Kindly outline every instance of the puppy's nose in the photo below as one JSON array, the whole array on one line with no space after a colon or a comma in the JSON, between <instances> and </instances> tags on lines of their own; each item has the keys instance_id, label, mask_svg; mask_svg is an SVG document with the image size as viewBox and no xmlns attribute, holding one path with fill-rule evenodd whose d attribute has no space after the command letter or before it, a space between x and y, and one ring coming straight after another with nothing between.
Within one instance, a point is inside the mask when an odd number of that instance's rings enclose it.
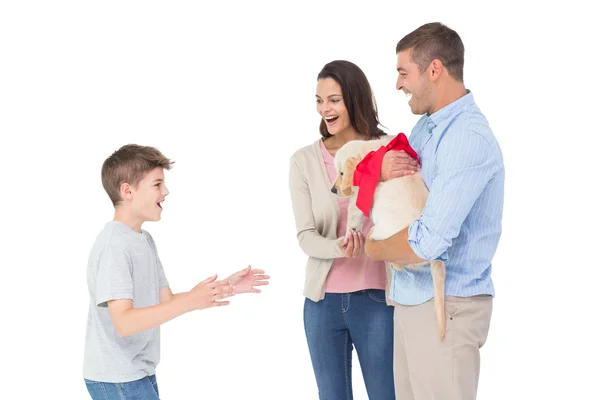
<instances>
[{"instance_id":1,"label":"puppy's nose","mask_svg":"<svg viewBox=\"0 0 600 400\"><path fill-rule=\"evenodd\" d=\"M331 192L335 194L337 194L337 190L335 186L334 185L331 189Z\"/></svg>"}]
</instances>

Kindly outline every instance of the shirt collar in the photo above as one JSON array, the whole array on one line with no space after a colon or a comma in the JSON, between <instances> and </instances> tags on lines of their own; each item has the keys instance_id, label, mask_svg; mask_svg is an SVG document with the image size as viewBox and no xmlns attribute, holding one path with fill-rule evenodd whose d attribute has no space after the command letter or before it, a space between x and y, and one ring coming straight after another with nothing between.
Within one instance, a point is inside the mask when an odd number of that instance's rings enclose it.
<instances>
[{"instance_id":1,"label":"shirt collar","mask_svg":"<svg viewBox=\"0 0 600 400\"><path fill-rule=\"evenodd\" d=\"M474 100L472 92L467 89L467 93L463 96L434 113L427 115L427 126L431 134L433 129L438 127L445 129L451 120L464 109L474 104Z\"/></svg>"}]
</instances>

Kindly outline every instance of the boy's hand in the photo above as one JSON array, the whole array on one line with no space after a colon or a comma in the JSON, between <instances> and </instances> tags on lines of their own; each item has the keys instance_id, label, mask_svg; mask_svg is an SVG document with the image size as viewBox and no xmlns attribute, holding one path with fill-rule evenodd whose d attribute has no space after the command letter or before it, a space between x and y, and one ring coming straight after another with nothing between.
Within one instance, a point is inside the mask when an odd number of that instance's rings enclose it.
<instances>
[{"instance_id":1,"label":"boy's hand","mask_svg":"<svg viewBox=\"0 0 600 400\"><path fill-rule=\"evenodd\" d=\"M231 275L228 279L234 287L236 293L261 293L261 290L254 287L255 286L259 286L268 285L269 276L264 274L264 270L252 269L250 265L244 269Z\"/></svg>"},{"instance_id":2,"label":"boy's hand","mask_svg":"<svg viewBox=\"0 0 600 400\"><path fill-rule=\"evenodd\" d=\"M229 305L230 301L217 301L235 295L234 290L229 280L224 280L216 281L217 275L215 274L196 285L193 289L188 292L188 297L192 310L199 310L217 306L222 306Z\"/></svg>"}]
</instances>

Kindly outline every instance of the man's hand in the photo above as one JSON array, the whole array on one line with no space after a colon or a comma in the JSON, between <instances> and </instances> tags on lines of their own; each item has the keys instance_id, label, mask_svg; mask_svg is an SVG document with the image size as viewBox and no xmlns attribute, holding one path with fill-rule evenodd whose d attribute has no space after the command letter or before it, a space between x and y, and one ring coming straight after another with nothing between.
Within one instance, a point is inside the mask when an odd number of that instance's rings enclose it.
<instances>
[{"instance_id":1,"label":"man's hand","mask_svg":"<svg viewBox=\"0 0 600 400\"><path fill-rule=\"evenodd\" d=\"M235 293L239 294L244 293L261 293L261 290L254 286L259 286L268 285L270 277L269 275L264 275L264 271L259 269L251 269L251 265L244 269L231 275L228 279L234 287Z\"/></svg>"},{"instance_id":2,"label":"man's hand","mask_svg":"<svg viewBox=\"0 0 600 400\"><path fill-rule=\"evenodd\" d=\"M381 170L380 181L386 181L395 178L411 175L420 170L420 166L418 162L403 150L398 151L394 150L389 150L384 156Z\"/></svg>"},{"instance_id":3,"label":"man's hand","mask_svg":"<svg viewBox=\"0 0 600 400\"><path fill-rule=\"evenodd\" d=\"M216 281L217 276L216 274L197 284L192 290L187 293L187 300L192 310L199 310L217 306L224 306L229 304L229 301L218 301L221 300L235 295L235 294L232 284L229 280L224 280Z\"/></svg>"},{"instance_id":4,"label":"man's hand","mask_svg":"<svg viewBox=\"0 0 600 400\"><path fill-rule=\"evenodd\" d=\"M354 258L359 256L363 254L364 250L364 240L363 235L359 232L355 231L351 231L346 236L338 238L338 245L344 254L345 258Z\"/></svg>"}]
</instances>

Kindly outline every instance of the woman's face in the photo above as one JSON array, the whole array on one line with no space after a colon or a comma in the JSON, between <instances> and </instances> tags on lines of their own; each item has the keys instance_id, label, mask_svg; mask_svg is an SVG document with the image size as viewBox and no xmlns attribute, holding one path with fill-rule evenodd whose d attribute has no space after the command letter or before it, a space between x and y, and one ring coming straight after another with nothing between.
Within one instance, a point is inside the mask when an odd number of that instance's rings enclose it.
<instances>
[{"instance_id":1,"label":"woman's face","mask_svg":"<svg viewBox=\"0 0 600 400\"><path fill-rule=\"evenodd\" d=\"M328 132L332 135L338 134L352 128L350 121L349 114L344 103L340 86L333 78L327 78L323 79L319 79L317 83L317 92L316 96L317 106L317 110L319 114L325 122Z\"/></svg>"}]
</instances>

